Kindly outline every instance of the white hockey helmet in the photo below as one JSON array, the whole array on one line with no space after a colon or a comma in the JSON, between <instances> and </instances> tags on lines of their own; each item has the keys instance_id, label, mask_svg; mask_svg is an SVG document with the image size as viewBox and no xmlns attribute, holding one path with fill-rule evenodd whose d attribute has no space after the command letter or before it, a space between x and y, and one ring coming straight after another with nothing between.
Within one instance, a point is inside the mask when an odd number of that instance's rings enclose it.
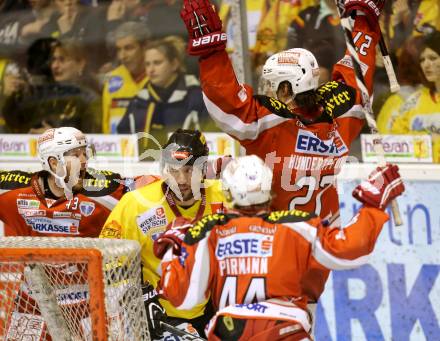
<instances>
[{"instance_id":1,"label":"white hockey helmet","mask_svg":"<svg viewBox=\"0 0 440 341\"><path fill-rule=\"evenodd\" d=\"M271 187L273 174L271 169L266 165L262 159L255 155L249 155L240 157L231 161L222 172L222 186L227 195L231 197L232 203L233 205L244 206L249 206L268 202L271 198Z\"/></svg>"},{"instance_id":2,"label":"white hockey helmet","mask_svg":"<svg viewBox=\"0 0 440 341\"><path fill-rule=\"evenodd\" d=\"M294 48L288 50L282 51L273 55L267 59L263 67L263 71L262 76L266 81L270 82L270 87L273 92L276 93L280 84L285 81L287 81L291 84L294 95L318 88L319 82L319 77L320 73L317 61L313 54L308 50L300 48Z\"/></svg>"},{"instance_id":3,"label":"white hockey helmet","mask_svg":"<svg viewBox=\"0 0 440 341\"><path fill-rule=\"evenodd\" d=\"M60 162L64 167L65 163L64 156L66 152L79 147L86 147L87 159L94 155L94 151L93 146L89 146L86 136L78 129L71 127L62 127L58 128L52 128L47 130L39 136L37 146L38 144L38 155L42 163L43 169L52 173L49 163L49 158L53 157Z\"/></svg>"}]
</instances>

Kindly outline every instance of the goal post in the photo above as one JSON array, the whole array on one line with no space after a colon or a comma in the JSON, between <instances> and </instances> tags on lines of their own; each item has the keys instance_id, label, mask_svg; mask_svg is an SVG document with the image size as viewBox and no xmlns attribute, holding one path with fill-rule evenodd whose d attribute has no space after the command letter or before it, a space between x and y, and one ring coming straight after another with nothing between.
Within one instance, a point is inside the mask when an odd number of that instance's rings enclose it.
<instances>
[{"instance_id":1,"label":"goal post","mask_svg":"<svg viewBox=\"0 0 440 341\"><path fill-rule=\"evenodd\" d=\"M142 299L141 278L140 247L136 241L109 239L81 238L20 237L0 237L0 340L104 340L149 340L146 314Z\"/></svg>"}]
</instances>

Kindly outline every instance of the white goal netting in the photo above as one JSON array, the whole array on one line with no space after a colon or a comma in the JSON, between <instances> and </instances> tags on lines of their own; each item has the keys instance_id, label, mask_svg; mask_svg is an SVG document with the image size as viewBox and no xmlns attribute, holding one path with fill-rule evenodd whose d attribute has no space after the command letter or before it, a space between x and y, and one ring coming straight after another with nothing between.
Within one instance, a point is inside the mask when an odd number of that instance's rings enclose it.
<instances>
[{"instance_id":1,"label":"white goal netting","mask_svg":"<svg viewBox=\"0 0 440 341\"><path fill-rule=\"evenodd\" d=\"M146 315L142 300L140 250L139 244L134 241L109 239L77 238L2 237L0 241L0 340L21 340L26 341L57 340L113 340L118 341L149 340Z\"/></svg>"}]
</instances>

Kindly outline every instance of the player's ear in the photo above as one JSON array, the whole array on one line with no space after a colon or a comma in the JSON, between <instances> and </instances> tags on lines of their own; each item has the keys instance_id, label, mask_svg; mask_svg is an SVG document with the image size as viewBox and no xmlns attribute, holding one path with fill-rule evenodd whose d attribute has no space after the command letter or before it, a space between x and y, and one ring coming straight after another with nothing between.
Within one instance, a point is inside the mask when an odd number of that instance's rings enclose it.
<instances>
[{"instance_id":1,"label":"player's ear","mask_svg":"<svg viewBox=\"0 0 440 341\"><path fill-rule=\"evenodd\" d=\"M56 172L57 167L58 163L58 160L57 159L53 157L49 157L48 162L49 166L52 171Z\"/></svg>"}]
</instances>

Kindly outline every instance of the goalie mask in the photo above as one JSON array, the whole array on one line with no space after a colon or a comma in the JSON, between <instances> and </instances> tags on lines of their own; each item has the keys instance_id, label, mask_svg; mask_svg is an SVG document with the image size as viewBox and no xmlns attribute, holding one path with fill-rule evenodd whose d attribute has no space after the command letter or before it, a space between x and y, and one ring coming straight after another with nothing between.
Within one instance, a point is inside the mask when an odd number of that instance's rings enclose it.
<instances>
[{"instance_id":1,"label":"goalie mask","mask_svg":"<svg viewBox=\"0 0 440 341\"><path fill-rule=\"evenodd\" d=\"M86 152L86 160L92 157L96 154L93 145L89 145L86 136L78 129L71 127L61 127L46 130L38 139L38 155L42 164L42 168L55 177L57 186L65 190L66 196L72 192L72 187L78 182L81 165L79 160L74 157L71 158L71 175L67 173L66 153L77 148L84 147ZM50 158L55 158L58 162L57 169L54 171L51 167L49 161ZM69 175L69 181L66 185L65 178Z\"/></svg>"},{"instance_id":2,"label":"goalie mask","mask_svg":"<svg viewBox=\"0 0 440 341\"><path fill-rule=\"evenodd\" d=\"M209 150L204 136L199 130L189 130L179 129L172 134L162 150L161 161L161 173L167 183L176 196L181 200L188 200L184 197L183 189L190 185L193 197L199 199L201 186L206 174L207 161Z\"/></svg>"},{"instance_id":3,"label":"goalie mask","mask_svg":"<svg viewBox=\"0 0 440 341\"><path fill-rule=\"evenodd\" d=\"M292 97L294 98L297 94L317 89L319 82L319 77L320 73L318 64L313 54L308 50L300 48L295 48L277 53L267 59L263 67L262 78L269 82L271 91L276 94L280 84L287 81L291 86L293 92Z\"/></svg>"},{"instance_id":4,"label":"goalie mask","mask_svg":"<svg viewBox=\"0 0 440 341\"><path fill-rule=\"evenodd\" d=\"M271 201L271 190L273 173L271 169L266 165L262 159L255 155L250 155L237 158L228 163L222 174L222 184L226 197L230 199L233 205L242 206L242 207L256 205L265 203Z\"/></svg>"}]
</instances>

